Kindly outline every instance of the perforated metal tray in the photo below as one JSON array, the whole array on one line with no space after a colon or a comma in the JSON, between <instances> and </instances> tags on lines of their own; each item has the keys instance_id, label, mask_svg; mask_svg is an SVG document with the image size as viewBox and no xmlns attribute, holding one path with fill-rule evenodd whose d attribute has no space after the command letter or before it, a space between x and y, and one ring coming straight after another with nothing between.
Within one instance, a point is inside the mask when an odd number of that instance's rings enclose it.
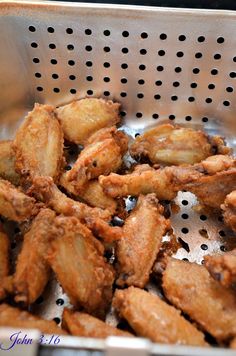
<instances>
[{"instance_id":1,"label":"perforated metal tray","mask_svg":"<svg viewBox=\"0 0 236 356\"><path fill-rule=\"evenodd\" d=\"M219 134L225 136L230 147L236 149L236 123L235 119L236 99L234 94L236 77L236 13L231 11L191 10L130 6L64 3L29 1L1 1L0 9L0 139L13 138L17 128L26 113L36 102L60 105L85 96L104 97L122 102L123 129L132 137L157 124L168 122L204 129L208 134ZM171 219L176 236L181 238L185 243L178 251L175 257L184 258L201 264L204 254L222 252L235 246L235 236L223 225L221 217L208 213L199 213L192 208L197 199L190 193L179 193L176 202L181 208L177 213L172 212ZM68 304L68 298L53 280L49 287L33 308L38 313L46 318L60 320L63 307ZM168 354L188 354L190 349L181 347L166 348L155 346L155 353ZM113 315L109 314L106 320L112 324L117 323ZM81 343L77 337L72 347L85 345L85 340ZM154 285L148 285L148 289L155 294ZM190 353L201 354L199 349ZM15 247L13 233L12 249ZM88 349L92 343L88 341Z\"/></svg>"}]
</instances>

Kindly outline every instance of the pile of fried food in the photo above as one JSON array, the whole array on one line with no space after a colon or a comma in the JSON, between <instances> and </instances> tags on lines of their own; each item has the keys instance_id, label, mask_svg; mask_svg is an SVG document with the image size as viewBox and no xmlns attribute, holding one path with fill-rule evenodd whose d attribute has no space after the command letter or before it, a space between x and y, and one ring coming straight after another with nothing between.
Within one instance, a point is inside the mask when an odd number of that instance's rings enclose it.
<instances>
[{"instance_id":1,"label":"pile of fried food","mask_svg":"<svg viewBox=\"0 0 236 356\"><path fill-rule=\"evenodd\" d=\"M0 326L38 328L41 332L103 338L112 335L146 337L157 343L183 344L207 347L211 344L236 347L236 293L233 288L236 281L236 250L219 255L206 256L204 266L173 258L163 245L163 237L171 228L170 221L166 218L162 201L172 201L180 190L194 193L201 205L215 211L221 211L226 224L236 233L236 160L222 138L217 136L210 137L201 131L167 124L157 126L137 137L130 143L127 135L115 126L120 124L119 104L95 98L85 98L57 108L47 105L36 104L16 133L14 141L0 141L0 213L2 222L8 220L16 222L24 235L21 249L14 263L10 266L10 239L2 225L0 233ZM49 280L53 272L74 307L64 309L61 328L53 321L44 320L30 313L30 307L43 292ZM145 287L154 271L154 263L161 263L161 275L156 279L163 291L162 297L146 291ZM105 315L111 306L126 323L123 331L105 323ZM124 202L127 196L137 197L137 203L132 211L126 212ZM70 147L79 149L74 165L68 165ZM126 168L124 157L128 153L138 163ZM106 258L106 251L112 248L116 251L113 263Z\"/></svg>"}]
</instances>

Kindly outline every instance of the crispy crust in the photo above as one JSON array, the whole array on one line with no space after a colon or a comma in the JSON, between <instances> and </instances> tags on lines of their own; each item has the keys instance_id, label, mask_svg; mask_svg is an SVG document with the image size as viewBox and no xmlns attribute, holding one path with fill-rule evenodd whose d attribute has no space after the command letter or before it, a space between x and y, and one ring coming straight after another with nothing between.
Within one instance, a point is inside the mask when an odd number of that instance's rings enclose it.
<instances>
[{"instance_id":1,"label":"crispy crust","mask_svg":"<svg viewBox=\"0 0 236 356\"><path fill-rule=\"evenodd\" d=\"M66 307L63 312L63 320L62 324L65 329L69 331L69 333L75 336L90 337L97 338L101 338L103 339L109 336L119 336L132 337L133 335L128 332L120 330L114 327L109 325L102 321L88 314L80 312L74 312Z\"/></svg>"},{"instance_id":2,"label":"crispy crust","mask_svg":"<svg viewBox=\"0 0 236 356\"><path fill-rule=\"evenodd\" d=\"M9 255L10 243L9 237L7 235L3 230L1 223L0 224L0 300L4 299L5 297L5 291L3 285L3 284L5 277L7 277L10 271Z\"/></svg>"},{"instance_id":3,"label":"crispy crust","mask_svg":"<svg viewBox=\"0 0 236 356\"><path fill-rule=\"evenodd\" d=\"M144 196L140 195L137 204L135 208L125 222L124 229L124 238L117 242L117 254L119 279L115 282L120 286L131 285L138 287L143 288L148 281L151 270L161 245L162 238L169 226L169 221L164 218L163 213L163 206L159 205L154 193Z\"/></svg>"},{"instance_id":4,"label":"crispy crust","mask_svg":"<svg viewBox=\"0 0 236 356\"><path fill-rule=\"evenodd\" d=\"M12 147L12 145L13 141L9 140L5 140L7 141L0 141L0 177L9 181L13 184L17 186L20 182L20 176L16 173L15 168L15 162L14 151Z\"/></svg>"},{"instance_id":5,"label":"crispy crust","mask_svg":"<svg viewBox=\"0 0 236 356\"><path fill-rule=\"evenodd\" d=\"M119 113L120 105L119 103L114 103L111 101L106 101L102 99L90 98L86 98L84 99L78 100L64 106L57 108L56 112L63 129L64 133L66 139L72 142L79 144L85 144L90 136L98 130L106 127L110 127L116 124L120 121Z\"/></svg>"},{"instance_id":6,"label":"crispy crust","mask_svg":"<svg viewBox=\"0 0 236 356\"><path fill-rule=\"evenodd\" d=\"M203 328L220 342L228 339L236 335L236 298L235 294L232 290L224 288L223 286L212 278L205 267L200 265L171 258L168 262L163 275L163 287L165 295L170 302L187 314Z\"/></svg>"},{"instance_id":7,"label":"crispy crust","mask_svg":"<svg viewBox=\"0 0 236 356\"><path fill-rule=\"evenodd\" d=\"M225 223L235 232L236 232L236 189L229 194L227 195L223 205L221 207L223 211L223 215Z\"/></svg>"},{"instance_id":8,"label":"crispy crust","mask_svg":"<svg viewBox=\"0 0 236 356\"><path fill-rule=\"evenodd\" d=\"M54 112L54 106L35 104L34 109L30 112L17 132L13 147L15 151L16 157L15 167L17 172L26 178L30 178L31 179L36 176L51 176L56 182L61 172L62 166L64 165L63 150L63 132Z\"/></svg>"},{"instance_id":9,"label":"crispy crust","mask_svg":"<svg viewBox=\"0 0 236 356\"><path fill-rule=\"evenodd\" d=\"M116 291L113 301L113 306L119 313L123 317L128 321L130 325L135 331L137 335L149 338L154 342L168 344L177 344L201 346L209 346L204 340L204 334L199 331L189 322L185 318L181 316L178 310L164 302L157 296L140 289L133 287L129 287L128 289Z\"/></svg>"},{"instance_id":10,"label":"crispy crust","mask_svg":"<svg viewBox=\"0 0 236 356\"><path fill-rule=\"evenodd\" d=\"M98 240L94 238L90 231L76 219L72 217L57 217L55 220L55 232L57 237L51 242L51 247L47 259L50 265L56 274L57 278L70 299L71 303L75 306L79 306L89 313L96 314L103 316L108 307L112 297L112 286L114 279L114 272L112 267L107 263L103 257L104 247Z\"/></svg>"}]
</instances>

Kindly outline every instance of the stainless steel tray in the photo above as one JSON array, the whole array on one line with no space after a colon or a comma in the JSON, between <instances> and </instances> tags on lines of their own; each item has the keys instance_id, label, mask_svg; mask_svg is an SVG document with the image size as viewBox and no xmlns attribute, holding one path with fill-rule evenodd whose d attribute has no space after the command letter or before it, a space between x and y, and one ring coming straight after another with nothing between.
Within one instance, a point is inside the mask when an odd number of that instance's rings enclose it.
<instances>
[{"instance_id":1,"label":"stainless steel tray","mask_svg":"<svg viewBox=\"0 0 236 356\"><path fill-rule=\"evenodd\" d=\"M132 136L158 123L169 122L204 129L210 134L219 134L225 136L230 147L236 148L236 98L234 94L236 78L236 13L232 11L195 10L113 5L83 4L42 1L0 1L0 139L12 138L26 112L31 109L35 102L59 105L84 96L92 96L110 98L121 102L124 121L124 129ZM179 249L176 256L201 263L204 255L218 251L222 252L235 246L235 237L222 223L221 218L211 214L197 213L192 207L196 201L192 194L185 192L178 195L176 201L180 206L180 212L170 214L175 234L188 244L189 249L184 247ZM35 312L49 319L58 318L59 323L63 307L68 304L68 298L53 280L42 297L34 307ZM147 352L158 355L189 355L233 354L233 351L219 350L207 350L174 346L152 345ZM66 347L104 351L107 347L105 342L67 337L57 348ZM111 313L106 320L114 325L116 321ZM148 285L149 290L155 293L154 285Z\"/></svg>"}]
</instances>

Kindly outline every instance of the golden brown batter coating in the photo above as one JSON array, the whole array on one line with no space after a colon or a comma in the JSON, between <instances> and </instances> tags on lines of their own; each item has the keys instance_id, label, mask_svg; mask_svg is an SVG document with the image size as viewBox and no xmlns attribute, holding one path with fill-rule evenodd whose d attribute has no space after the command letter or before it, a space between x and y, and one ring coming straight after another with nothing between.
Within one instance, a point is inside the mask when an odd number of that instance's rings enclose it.
<instances>
[{"instance_id":1,"label":"golden brown batter coating","mask_svg":"<svg viewBox=\"0 0 236 356\"><path fill-rule=\"evenodd\" d=\"M79 144L85 144L88 138L94 133L98 130L106 127L110 127L116 124L120 121L119 112L120 104L110 101L106 101L102 99L92 98L86 98L84 99L78 100L64 106L57 108L56 111L58 118L62 126L64 133L66 139L72 142Z\"/></svg>"},{"instance_id":2,"label":"golden brown batter coating","mask_svg":"<svg viewBox=\"0 0 236 356\"><path fill-rule=\"evenodd\" d=\"M15 185L19 185L20 181L20 176L16 173L15 168L15 162L14 151L12 147L12 145L13 141L9 140L5 140L7 141L0 141L0 177L9 181L13 184Z\"/></svg>"},{"instance_id":3,"label":"golden brown batter coating","mask_svg":"<svg viewBox=\"0 0 236 356\"><path fill-rule=\"evenodd\" d=\"M235 249L231 251L223 254L224 255L209 255L204 257L205 262L205 266L208 270L212 277L221 283L223 286L228 287L232 286L232 285L236 284L236 249Z\"/></svg>"},{"instance_id":4,"label":"golden brown batter coating","mask_svg":"<svg viewBox=\"0 0 236 356\"><path fill-rule=\"evenodd\" d=\"M133 287L129 287L128 289L116 291L113 301L113 305L120 315L127 320L130 325L135 331L137 335L149 338L154 342L168 344L179 344L197 346L205 346L209 345L204 340L204 334L199 331L189 322L185 318L181 316L178 310L164 302L157 296L140 289Z\"/></svg>"},{"instance_id":5,"label":"golden brown batter coating","mask_svg":"<svg viewBox=\"0 0 236 356\"><path fill-rule=\"evenodd\" d=\"M64 173L61 179L61 185L67 189L67 184L69 183L68 191L74 194L74 195L79 194L86 188L86 184L89 180L96 179L100 174L107 175L112 172L116 172L122 164L122 158L128 147L128 138L123 132L119 131L114 127L102 129L89 138L89 144L85 146L71 170Z\"/></svg>"},{"instance_id":6,"label":"golden brown batter coating","mask_svg":"<svg viewBox=\"0 0 236 356\"><path fill-rule=\"evenodd\" d=\"M112 297L112 287L114 280L114 271L111 265L107 263L103 256L104 250L103 246L98 240L94 238L91 232L74 217L65 217L61 216L56 218L54 223L55 227L56 238L51 243L51 249L48 255L47 259L50 265L56 274L58 280L69 297L71 302L75 306L81 306L89 313L103 316L111 301Z\"/></svg>"},{"instance_id":7,"label":"golden brown batter coating","mask_svg":"<svg viewBox=\"0 0 236 356\"><path fill-rule=\"evenodd\" d=\"M30 112L17 132L14 142L14 148L16 155L15 167L17 172L27 178L28 177L31 179L36 176L50 176L55 180L60 176L62 165L64 164L63 153L63 132L54 112L54 106L35 104L34 109Z\"/></svg>"},{"instance_id":8,"label":"golden brown batter coating","mask_svg":"<svg viewBox=\"0 0 236 356\"><path fill-rule=\"evenodd\" d=\"M85 337L101 338L103 339L109 336L121 336L130 337L134 336L131 333L121 330L109 325L102 321L88 314L80 312L75 312L67 308L65 308L63 312L63 320L62 324L64 329L68 330L71 335Z\"/></svg>"},{"instance_id":9,"label":"golden brown batter coating","mask_svg":"<svg viewBox=\"0 0 236 356\"><path fill-rule=\"evenodd\" d=\"M5 292L3 286L3 282L5 277L7 277L10 271L9 256L10 243L9 238L5 232L3 230L1 223L0 224L0 300L4 298L5 296Z\"/></svg>"},{"instance_id":10,"label":"golden brown batter coating","mask_svg":"<svg viewBox=\"0 0 236 356\"><path fill-rule=\"evenodd\" d=\"M119 279L115 282L120 286L131 285L138 287L143 288L148 281L151 270L156 258L161 245L162 238L169 226L169 221L164 218L163 214L164 208L160 205L159 205L154 193L148 195L139 197L137 204L135 208L125 222L124 228L124 238L117 242L117 255Z\"/></svg>"},{"instance_id":11,"label":"golden brown batter coating","mask_svg":"<svg viewBox=\"0 0 236 356\"><path fill-rule=\"evenodd\" d=\"M13 285L16 302L23 302L26 304L32 304L42 293L50 277L50 268L45 258L50 245L49 242L52 237L51 227L56 216L55 212L49 209L42 209L34 220L30 229L25 235L22 248L17 260L16 269L13 280Z\"/></svg>"},{"instance_id":12,"label":"golden brown batter coating","mask_svg":"<svg viewBox=\"0 0 236 356\"><path fill-rule=\"evenodd\" d=\"M232 337L236 336L236 295L232 290L225 288L211 277L207 270L204 266L171 258L168 263L163 275L163 287L165 295L170 302L185 313L188 314L191 319L195 321L205 330L219 341L227 340Z\"/></svg>"},{"instance_id":13,"label":"golden brown batter coating","mask_svg":"<svg viewBox=\"0 0 236 356\"><path fill-rule=\"evenodd\" d=\"M108 224L108 222L111 218L111 214L110 211L97 208L92 208L87 205L83 203L79 202L67 197L64 193L61 192L50 177L38 177L33 180L33 185L32 189L34 194L36 195L38 199L46 203L46 205L55 210L57 213L66 215L67 216L74 216L93 230L94 234L99 236L105 240L109 242L123 237L122 229L118 227L113 227Z\"/></svg>"},{"instance_id":14,"label":"golden brown batter coating","mask_svg":"<svg viewBox=\"0 0 236 356\"><path fill-rule=\"evenodd\" d=\"M159 163L171 165L192 164L198 163L210 156L214 154L213 149L208 136L203 131L195 130L189 128L174 126L170 124L163 124L147 131L142 135L138 136L135 140L130 149L131 156L138 159L145 157L149 158L152 163ZM218 136L218 140L214 140L214 150L218 152L217 145L223 145ZM227 153L229 153L229 148Z\"/></svg>"},{"instance_id":15,"label":"golden brown batter coating","mask_svg":"<svg viewBox=\"0 0 236 356\"><path fill-rule=\"evenodd\" d=\"M223 215L225 223L235 232L236 232L236 189L229 194L227 195L223 205L221 207L223 211Z\"/></svg>"},{"instance_id":16,"label":"golden brown batter coating","mask_svg":"<svg viewBox=\"0 0 236 356\"><path fill-rule=\"evenodd\" d=\"M6 180L0 179L0 215L1 215L11 220L19 222L26 220L33 216L37 214L39 204L36 203L35 199L30 197L26 195Z\"/></svg>"},{"instance_id":17,"label":"golden brown batter coating","mask_svg":"<svg viewBox=\"0 0 236 356\"><path fill-rule=\"evenodd\" d=\"M54 321L50 320L45 320L33 315L27 311L23 311L19 309L6 304L0 304L0 326L3 327L21 328L32 329L37 329L44 333L50 334L61 335L66 335L67 333L59 327L58 327Z\"/></svg>"}]
</instances>

